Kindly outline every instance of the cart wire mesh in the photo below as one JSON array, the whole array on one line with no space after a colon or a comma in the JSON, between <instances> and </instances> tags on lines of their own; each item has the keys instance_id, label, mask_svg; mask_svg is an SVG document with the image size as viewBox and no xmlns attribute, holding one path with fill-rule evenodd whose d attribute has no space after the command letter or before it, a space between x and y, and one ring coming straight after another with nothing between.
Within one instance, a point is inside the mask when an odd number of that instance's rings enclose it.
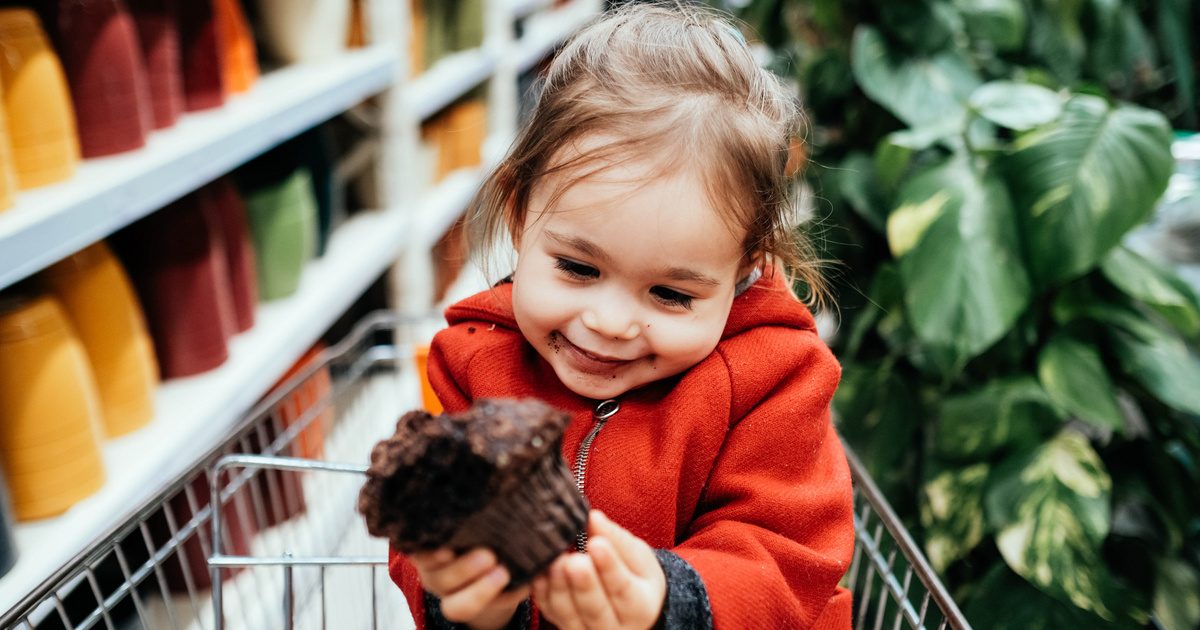
<instances>
[{"instance_id":1,"label":"cart wire mesh","mask_svg":"<svg viewBox=\"0 0 1200 630\"><path fill-rule=\"evenodd\" d=\"M354 506L365 465L332 462L364 462L374 443L392 434L397 417L420 404L420 386L412 358L416 344L428 339L436 326L430 318L411 319L380 312L363 319L343 341L326 350L249 411L224 443L208 451L190 470L169 482L130 516L65 565L0 618L0 628L84 630L271 628L410 628L414 625L403 596L386 574L386 542L370 538ZM970 628L961 613L861 464L848 452L855 488L855 551L843 583L854 592L854 628ZM329 383L313 397L312 381L323 378Z\"/></svg>"}]
</instances>

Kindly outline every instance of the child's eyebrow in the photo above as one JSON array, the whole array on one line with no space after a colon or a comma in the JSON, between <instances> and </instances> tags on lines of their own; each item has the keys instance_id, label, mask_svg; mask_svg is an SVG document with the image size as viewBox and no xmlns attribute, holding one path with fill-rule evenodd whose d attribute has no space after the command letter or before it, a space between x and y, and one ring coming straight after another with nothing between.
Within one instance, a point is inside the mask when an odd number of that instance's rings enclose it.
<instances>
[{"instance_id":1,"label":"child's eyebrow","mask_svg":"<svg viewBox=\"0 0 1200 630\"><path fill-rule=\"evenodd\" d=\"M563 234L548 229L544 231L546 237L559 245L579 252L600 262L611 264L613 259L599 246L583 237ZM721 282L710 276L691 269L679 267L671 267L659 272L661 276L680 282L687 282L710 286L720 286Z\"/></svg>"},{"instance_id":2,"label":"child's eyebrow","mask_svg":"<svg viewBox=\"0 0 1200 630\"><path fill-rule=\"evenodd\" d=\"M605 252L599 246L583 237L571 235L565 235L546 229L544 232L545 236L559 245L565 247L576 250L594 259L607 263L612 263L611 257Z\"/></svg>"}]
</instances>

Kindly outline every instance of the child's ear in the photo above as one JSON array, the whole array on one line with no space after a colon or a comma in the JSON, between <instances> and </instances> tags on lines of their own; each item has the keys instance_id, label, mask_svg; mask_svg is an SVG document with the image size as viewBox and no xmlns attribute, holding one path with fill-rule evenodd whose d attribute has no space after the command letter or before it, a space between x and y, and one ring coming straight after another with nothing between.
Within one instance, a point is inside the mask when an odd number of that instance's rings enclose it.
<instances>
[{"instance_id":1,"label":"child's ear","mask_svg":"<svg viewBox=\"0 0 1200 630\"><path fill-rule=\"evenodd\" d=\"M765 254L761 251L756 251L745 257L744 257L739 268L737 277L740 279L745 278L756 268L762 269L765 258Z\"/></svg>"}]
</instances>

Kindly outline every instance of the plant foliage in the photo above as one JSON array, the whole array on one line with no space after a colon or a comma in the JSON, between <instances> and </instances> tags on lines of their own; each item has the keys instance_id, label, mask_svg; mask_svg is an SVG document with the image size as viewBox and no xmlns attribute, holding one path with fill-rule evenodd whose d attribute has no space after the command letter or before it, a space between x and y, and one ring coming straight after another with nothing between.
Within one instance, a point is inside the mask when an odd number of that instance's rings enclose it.
<instances>
[{"instance_id":1,"label":"plant foliage","mask_svg":"<svg viewBox=\"0 0 1200 630\"><path fill-rule=\"evenodd\" d=\"M816 191L827 257L842 261L837 299L843 315L835 346L846 373L835 401L841 429L896 505L976 627L1138 627L1152 621L1169 630L1200 627L1200 399L1200 297L1181 279L1120 245L1127 231L1148 219L1172 172L1171 126L1196 128L1197 6L1190 0L751 0L740 13L774 53L773 69L794 81L810 114L808 184Z\"/></svg>"}]
</instances>

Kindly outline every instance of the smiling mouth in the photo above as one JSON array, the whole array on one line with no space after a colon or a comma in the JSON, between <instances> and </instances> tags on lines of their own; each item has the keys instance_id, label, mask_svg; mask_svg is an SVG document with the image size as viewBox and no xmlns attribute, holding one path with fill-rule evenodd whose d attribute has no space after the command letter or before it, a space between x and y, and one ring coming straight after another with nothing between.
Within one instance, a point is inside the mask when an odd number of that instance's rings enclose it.
<instances>
[{"instance_id":1,"label":"smiling mouth","mask_svg":"<svg viewBox=\"0 0 1200 630\"><path fill-rule=\"evenodd\" d=\"M633 359L623 359L591 352L575 344L559 333L555 332L551 336L551 347L556 351L563 348L582 367L587 371L595 371L610 370L633 361Z\"/></svg>"}]
</instances>

